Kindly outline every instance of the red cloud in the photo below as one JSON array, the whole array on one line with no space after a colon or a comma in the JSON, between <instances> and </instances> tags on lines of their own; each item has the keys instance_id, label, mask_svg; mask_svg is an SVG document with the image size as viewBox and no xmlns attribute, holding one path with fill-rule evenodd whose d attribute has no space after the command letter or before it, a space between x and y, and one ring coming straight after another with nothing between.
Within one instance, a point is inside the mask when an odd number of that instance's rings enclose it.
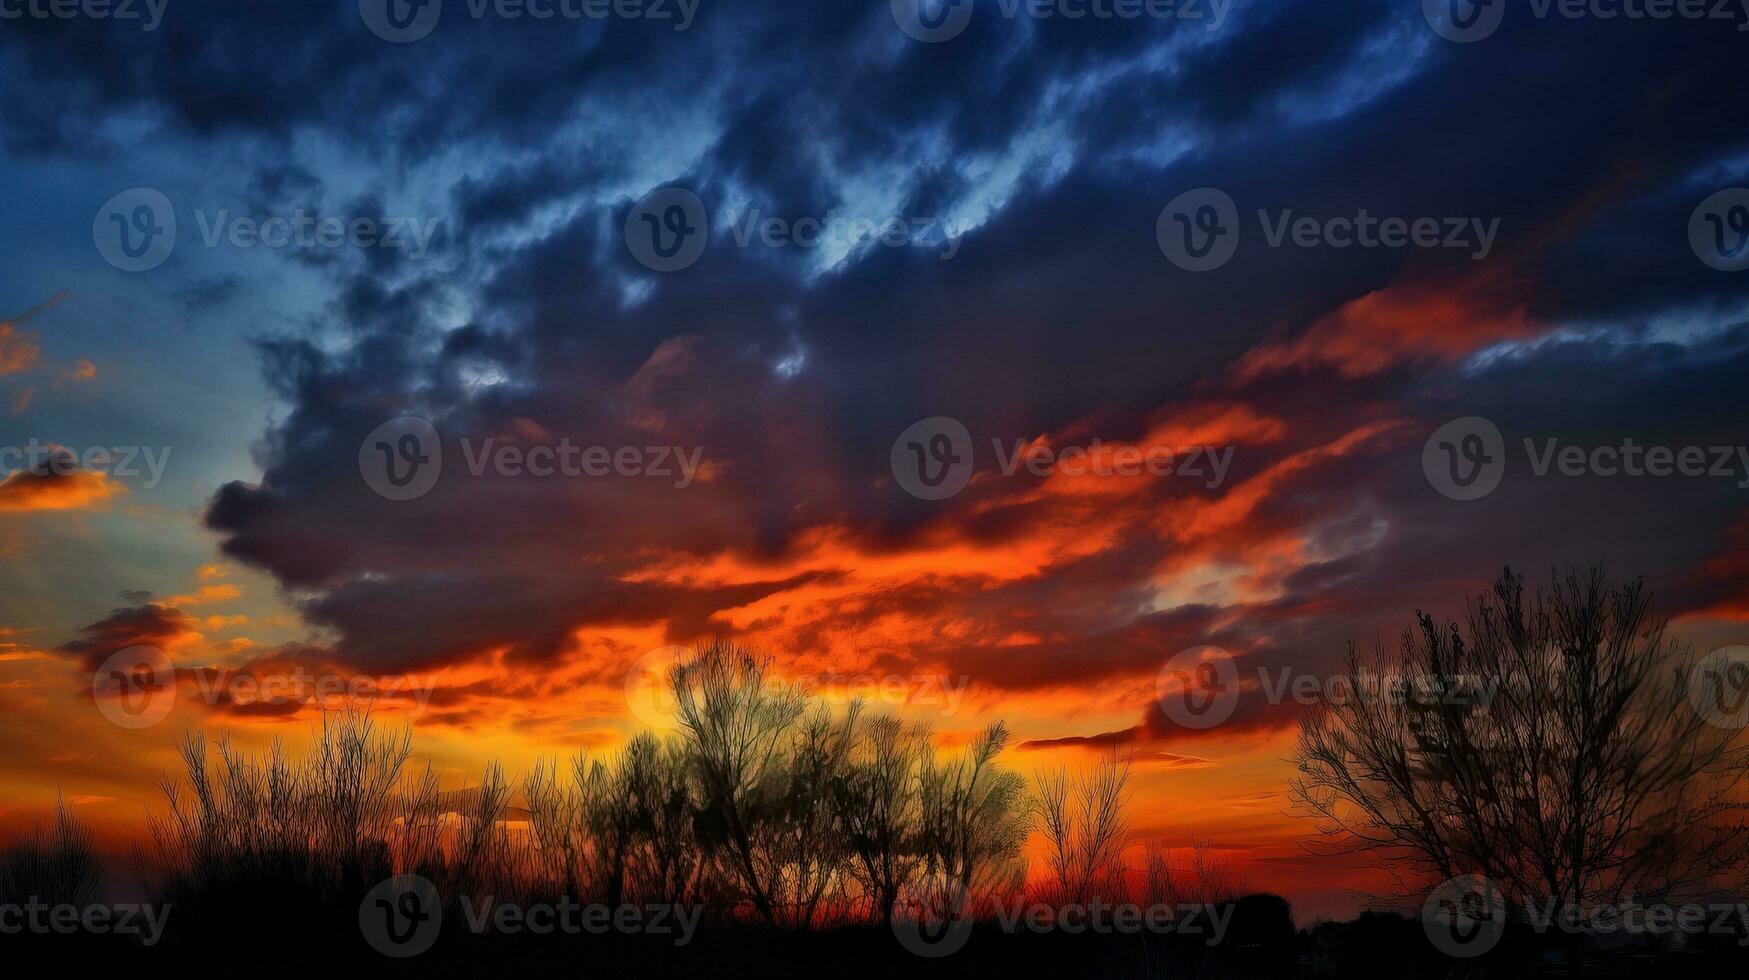
<instances>
[{"instance_id":1,"label":"red cloud","mask_svg":"<svg viewBox=\"0 0 1749 980\"><path fill-rule=\"evenodd\" d=\"M1320 318L1296 338L1262 343L1242 357L1235 372L1241 383L1279 372L1322 366L1335 368L1342 378L1351 380L1377 374L1406 361L1450 362L1497 342L1533 336L1543 328L1529 317L1512 284L1497 274L1484 274L1461 281L1433 281L1394 285L1362 295Z\"/></svg>"}]
</instances>

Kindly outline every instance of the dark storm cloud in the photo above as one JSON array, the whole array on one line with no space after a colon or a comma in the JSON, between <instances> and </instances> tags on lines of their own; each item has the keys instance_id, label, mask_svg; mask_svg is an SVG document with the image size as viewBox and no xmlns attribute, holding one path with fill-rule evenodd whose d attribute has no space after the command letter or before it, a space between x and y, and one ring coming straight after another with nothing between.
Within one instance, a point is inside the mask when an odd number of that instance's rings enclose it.
<instances>
[{"instance_id":1,"label":"dark storm cloud","mask_svg":"<svg viewBox=\"0 0 1749 980\"><path fill-rule=\"evenodd\" d=\"M102 619L81 627L78 638L62 645L59 650L78 659L89 669L94 669L112 654L130 647L142 645L162 648L193 632L194 621L179 609L165 604L148 604L118 609Z\"/></svg>"},{"instance_id":2,"label":"dark storm cloud","mask_svg":"<svg viewBox=\"0 0 1749 980\"><path fill-rule=\"evenodd\" d=\"M1490 499L1463 505L1433 493L1418 465L1422 438L1454 414L1489 415L1509 437L1715 439L1742 429L1728 379L1744 365L1737 333L1672 342L1634 331L1672 306L1730 307L1743 286L1697 263L1684 236L1699 173L1742 155L1749 106L1718 82L1742 51L1729 25L1515 22L1485 43L1453 46L1430 34L1416 3L1307 3L1239 5L1221 32L1183 24L978 18L954 43L917 45L898 32L884 3L707 4L687 33L642 23L564 24L447 18L428 40L388 46L363 29L354 3L179 4L156 35L36 22L0 37L17 110L3 124L14 152L51 156L85 144L100 120L138 110L190 145L259 142L249 194L258 205L383 213L419 162L458 155L438 198L450 217L440 263L422 265L388 249L324 262L334 287L326 328L345 344L277 337L261 345L270 381L290 409L261 442L262 483L225 485L206 514L230 555L272 572L312 623L335 631L340 656L380 665L430 664L500 649L525 660L555 660L583 625L664 623L675 641L728 632L726 612L816 581L780 568L815 532L837 527L869 554L901 551L934 533L980 544L1021 539L1091 519L1074 502L1039 500L1034 480L982 483L942 506L904 498L886 471L892 438L919 417L955 415L981 440L1030 438L1090 423L1106 438L1139 437L1160 407L1226 397L1287 420L1288 436L1238 455L1232 487L1367 425L1387 434L1275 477L1243 520L1212 542L1153 529L1151 518L1199 503L1187 487L1165 486L1108 510L1121 542L1018 583L918 580L798 626L801 639L868 628L884 615L967 615L973 638L919 640L917 655L1020 690L1147 672L1185 646L1228 641L1251 656L1333 663L1346 639L1392 633L1410 609L1461 596L1507 561L1529 568L1601 558L1664 583L1681 603L1708 599L1692 574L1743 507L1721 484L1511 479ZM715 216L742 206L789 218L879 206L881 214L961 216L966 232L951 262L928 249L868 247L827 269L808 251L738 247L722 225L696 267L655 278L627 255L618 232L634 197L669 182L697 190ZM1476 335L1348 373L1341 359L1231 372L1261 342L1291 342L1350 302L1390 289L1481 297ZM1500 243L1486 263L1459 254L1266 247L1257 211L1500 218ZM637 481L466 476L460 438L507 443L698 447L712 468L688 490ZM376 425L404 413L429 417L447 440L445 476L426 498L397 504L374 495L358 476L358 444ZM1159 208L1182 189L1221 186L1238 202L1245 236L1230 266L1198 276L1167 264L1153 238ZM1307 546L1270 603L1157 605L1154 577L1177 560L1269 565L1290 539ZM1500 309L1521 307L1536 334L1580 317L1618 332L1473 361ZM771 563L772 573L732 587L641 574L652 551ZM303 130L397 165L348 181L280 152ZM1024 614L1037 642L992 651Z\"/></svg>"}]
</instances>

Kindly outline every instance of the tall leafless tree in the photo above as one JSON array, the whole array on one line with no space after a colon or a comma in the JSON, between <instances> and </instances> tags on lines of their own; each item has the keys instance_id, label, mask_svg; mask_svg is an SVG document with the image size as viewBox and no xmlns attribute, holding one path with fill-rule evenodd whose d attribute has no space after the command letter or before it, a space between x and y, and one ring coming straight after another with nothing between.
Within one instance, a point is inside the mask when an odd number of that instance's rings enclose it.
<instances>
[{"instance_id":1,"label":"tall leafless tree","mask_svg":"<svg viewBox=\"0 0 1749 980\"><path fill-rule=\"evenodd\" d=\"M628 744L622 764L628 804L634 828L632 859L629 863L638 894L648 899L679 904L696 900L703 858L694 838L692 801L688 791L685 749L679 740L660 741L650 733L641 733Z\"/></svg>"},{"instance_id":2,"label":"tall leafless tree","mask_svg":"<svg viewBox=\"0 0 1749 980\"><path fill-rule=\"evenodd\" d=\"M675 696L677 717L688 743L690 767L697 783L701 836L723 860L759 915L773 925L779 922L775 896L781 885L761 839L770 811L780 802L792 730L803 712L805 699L799 691L775 682L767 656L721 641L701 648L672 668L670 679Z\"/></svg>"},{"instance_id":3,"label":"tall leafless tree","mask_svg":"<svg viewBox=\"0 0 1749 980\"><path fill-rule=\"evenodd\" d=\"M1024 780L995 761L1010 738L1005 725L997 723L988 727L960 756L943 761L925 756L920 776L922 820L921 839L925 876L939 884L938 894L928 897L937 907L932 911L944 918L959 917L972 897L1019 884L1025 873L1019 856L1029 830Z\"/></svg>"},{"instance_id":4,"label":"tall leafless tree","mask_svg":"<svg viewBox=\"0 0 1749 980\"><path fill-rule=\"evenodd\" d=\"M1130 840L1126 812L1131 765L1129 759L1112 752L1087 772L1071 777L1065 768L1039 772L1035 777L1034 808L1044 840L1054 902L1079 904L1095 898L1114 899L1125 890L1123 853Z\"/></svg>"},{"instance_id":5,"label":"tall leafless tree","mask_svg":"<svg viewBox=\"0 0 1749 980\"><path fill-rule=\"evenodd\" d=\"M856 732L849 763L832 782L833 801L851 860L850 873L858 879L875 915L890 924L900 892L913 881L921 862L921 798L918 777L924 757L930 752L928 729L906 725L894 716L879 716L865 720Z\"/></svg>"},{"instance_id":6,"label":"tall leafless tree","mask_svg":"<svg viewBox=\"0 0 1749 980\"><path fill-rule=\"evenodd\" d=\"M1496 882L1509 909L1530 901L1573 909L1624 900L1667 901L1712 887L1721 875L1741 869L1749 836L1732 803L1745 769L1736 729L1711 725L1688 701L1689 653L1666 636L1666 625L1640 582L1614 583L1599 569L1554 576L1550 587L1530 595L1509 568L1453 625L1440 626L1423 613L1392 655L1381 644L1369 662L1350 647L1345 678L1349 694L1313 709L1302 721L1293 796L1320 818L1325 846L1372 851L1401 875L1401 884L1478 873Z\"/></svg>"},{"instance_id":7,"label":"tall leafless tree","mask_svg":"<svg viewBox=\"0 0 1749 980\"><path fill-rule=\"evenodd\" d=\"M844 717L836 719L825 705L818 705L799 722L783 768L782 786L758 836L768 868L766 877L773 882L780 916L787 926L805 928L814 924L824 900L842 898L846 887L844 836L832 795L832 782L846 770L861 705L853 702Z\"/></svg>"}]
</instances>

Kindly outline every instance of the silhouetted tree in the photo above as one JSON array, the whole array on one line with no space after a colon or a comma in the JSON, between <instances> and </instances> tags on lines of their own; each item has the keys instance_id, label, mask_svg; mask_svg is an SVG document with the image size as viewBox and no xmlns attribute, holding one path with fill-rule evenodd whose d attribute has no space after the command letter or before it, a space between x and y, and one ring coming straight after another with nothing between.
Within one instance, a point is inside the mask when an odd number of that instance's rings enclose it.
<instances>
[{"instance_id":1,"label":"silhouetted tree","mask_svg":"<svg viewBox=\"0 0 1749 980\"><path fill-rule=\"evenodd\" d=\"M639 894L651 900L675 903L691 902L696 896L703 862L693 832L693 804L688 792L685 749L678 740L660 741L649 733L641 733L628 744L622 764L626 790L625 795L635 831L632 838L633 856L630 865Z\"/></svg>"},{"instance_id":2,"label":"silhouetted tree","mask_svg":"<svg viewBox=\"0 0 1749 980\"><path fill-rule=\"evenodd\" d=\"M1508 571L1468 608L1461 625L1439 626L1423 613L1391 657L1381 644L1372 663L1363 663L1351 644L1346 678L1355 694L1317 707L1302 720L1294 796L1321 818L1325 842L1340 848L1373 850L1400 871L1429 878L1482 873L1499 884L1507 905L1552 900L1557 908L1636 899L1657 902L1701 886L1744 857L1745 827L1727 812L1743 768L1734 730L1713 726L1689 705L1685 651L1670 640L1641 583L1615 584L1597 569L1556 577L1551 587L1526 596L1521 578Z\"/></svg>"},{"instance_id":3,"label":"silhouetted tree","mask_svg":"<svg viewBox=\"0 0 1749 980\"><path fill-rule=\"evenodd\" d=\"M386 845L397 809L396 790L411 747L411 732L381 732L364 712L326 715L313 745L303 758L294 761L276 738L259 757L237 750L226 736L217 740L217 760L209 759L207 738L191 732L180 747L186 779L162 782L168 810L149 823L167 872L228 907L231 895L262 889L326 900L381 876L389 865Z\"/></svg>"},{"instance_id":4,"label":"silhouetted tree","mask_svg":"<svg viewBox=\"0 0 1749 980\"><path fill-rule=\"evenodd\" d=\"M21 904L33 899L53 904L87 905L95 899L100 879L99 862L89 831L74 817L64 800L57 800L54 823L48 828L38 825L24 838L13 841L0 850L0 904Z\"/></svg>"},{"instance_id":5,"label":"silhouetted tree","mask_svg":"<svg viewBox=\"0 0 1749 980\"><path fill-rule=\"evenodd\" d=\"M689 767L697 785L701 837L722 859L759 915L772 924L779 922L774 896L781 884L775 877L780 870L761 847L766 822L781 792L790 733L805 708L802 693L773 681L769 658L744 648L721 642L702 647L673 667L670 675L678 718L688 742Z\"/></svg>"},{"instance_id":6,"label":"silhouetted tree","mask_svg":"<svg viewBox=\"0 0 1749 980\"><path fill-rule=\"evenodd\" d=\"M850 873L858 879L877 916L890 924L900 892L913 881L923 858L921 851L921 789L919 778L925 756L930 752L927 728L908 726L893 716L867 718L856 731L847 767L831 782L833 800L844 835L844 845L852 859Z\"/></svg>"},{"instance_id":7,"label":"silhouetted tree","mask_svg":"<svg viewBox=\"0 0 1749 980\"><path fill-rule=\"evenodd\" d=\"M1248 885L1235 871L1230 862L1219 854L1210 840L1194 841L1189 857L1175 862L1158 841L1150 842L1144 865L1146 897L1151 902L1209 905L1231 901L1246 891Z\"/></svg>"},{"instance_id":8,"label":"silhouetted tree","mask_svg":"<svg viewBox=\"0 0 1749 980\"><path fill-rule=\"evenodd\" d=\"M431 770L403 776L411 751L411 729L382 730L363 712L326 715L309 751L293 758L275 741L262 753L239 752L221 736L215 761L204 736L190 735L183 746L185 778L163 784L169 809L152 821L163 894L199 908L201 924L227 931L261 920L242 898L262 897L276 916L320 910L314 929L329 929L375 885L396 872L423 875L450 901L476 896L545 901L560 895L613 906L628 901L704 903L728 920L745 911L767 924L809 929L859 908L887 921L908 886L925 877L943 884L936 909L1019 883L1028 812L1024 780L996 762L1009 737L1000 724L988 728L965 751L937 759L928 730L889 717L867 718L859 701L837 712L776 678L768 657L720 642L697 649L670 672L681 730L669 739L640 733L617 755L538 761L518 786L527 810L512 806L513 786L494 762L476 785L445 791ZM1121 835L1123 774L1114 768L1088 780L1093 866L1105 866Z\"/></svg>"},{"instance_id":9,"label":"silhouetted tree","mask_svg":"<svg viewBox=\"0 0 1749 980\"><path fill-rule=\"evenodd\" d=\"M1114 898L1124 890L1123 852L1129 843L1129 827L1126 815L1130 761L1114 752L1099 762L1092 770L1072 779L1064 768L1036 773L1033 804L1044 839L1054 894L1048 897L1060 903L1081 904L1092 898Z\"/></svg>"},{"instance_id":10,"label":"silhouetted tree","mask_svg":"<svg viewBox=\"0 0 1749 980\"><path fill-rule=\"evenodd\" d=\"M925 756L920 781L922 821L921 848L924 858L923 874L938 887L939 894L929 897L942 917L958 916L972 896L1017 884L1023 875L1019 854L1028 832L1024 781L1018 774L1002 769L995 760L1010 738L1005 726L998 722L988 727L963 754L944 762Z\"/></svg>"},{"instance_id":11,"label":"silhouetted tree","mask_svg":"<svg viewBox=\"0 0 1749 980\"><path fill-rule=\"evenodd\" d=\"M832 784L847 769L854 729L862 706L853 702L843 719L835 719L825 705L816 706L797 726L781 771L781 789L759 835L762 851L770 867L766 876L775 883L780 913L788 926L805 927L812 925L824 899L842 897L846 882L843 867L848 853L832 794Z\"/></svg>"}]
</instances>

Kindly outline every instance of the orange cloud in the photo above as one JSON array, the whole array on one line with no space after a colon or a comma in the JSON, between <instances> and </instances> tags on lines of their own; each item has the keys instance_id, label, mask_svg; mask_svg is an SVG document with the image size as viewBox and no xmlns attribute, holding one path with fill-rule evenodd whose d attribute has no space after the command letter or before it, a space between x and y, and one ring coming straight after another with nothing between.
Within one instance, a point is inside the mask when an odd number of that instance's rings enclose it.
<instances>
[{"instance_id":1,"label":"orange cloud","mask_svg":"<svg viewBox=\"0 0 1749 980\"><path fill-rule=\"evenodd\" d=\"M11 321L0 321L0 377L23 372L34 366L38 358L40 351L34 334L19 331Z\"/></svg>"},{"instance_id":2,"label":"orange cloud","mask_svg":"<svg viewBox=\"0 0 1749 980\"><path fill-rule=\"evenodd\" d=\"M44 303L29 311L11 319L0 321L0 377L25 371L34 366L39 355L39 348L36 343L36 335L18 330L17 325L52 307L68 296L65 291L61 291Z\"/></svg>"},{"instance_id":3,"label":"orange cloud","mask_svg":"<svg viewBox=\"0 0 1749 980\"><path fill-rule=\"evenodd\" d=\"M181 595L172 597L166 601L175 606L191 606L231 600L240 597L242 591L233 585L208 585L200 588L192 595Z\"/></svg>"},{"instance_id":4,"label":"orange cloud","mask_svg":"<svg viewBox=\"0 0 1749 980\"><path fill-rule=\"evenodd\" d=\"M125 488L100 472L79 471L63 475L29 470L17 470L0 481L0 512L77 510L95 506L113 496L126 493Z\"/></svg>"}]
</instances>

